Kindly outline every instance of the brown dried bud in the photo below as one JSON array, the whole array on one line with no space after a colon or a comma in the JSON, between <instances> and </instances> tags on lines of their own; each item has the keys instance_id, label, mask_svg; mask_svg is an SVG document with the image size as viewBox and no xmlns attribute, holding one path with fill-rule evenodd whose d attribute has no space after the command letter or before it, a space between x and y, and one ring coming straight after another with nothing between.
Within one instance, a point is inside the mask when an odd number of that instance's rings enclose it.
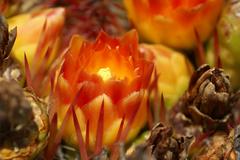
<instances>
[{"instance_id":1,"label":"brown dried bud","mask_svg":"<svg viewBox=\"0 0 240 160\"><path fill-rule=\"evenodd\" d=\"M14 61L9 55L14 44L16 38L17 30L16 28L12 29L9 33L8 29L8 25L4 17L0 15L0 76L2 76L9 80L12 79L19 80L23 77L21 77L21 73L19 68L19 64Z\"/></svg>"},{"instance_id":2,"label":"brown dried bud","mask_svg":"<svg viewBox=\"0 0 240 160\"><path fill-rule=\"evenodd\" d=\"M10 82L2 80L0 82L0 138L0 147L5 146L9 146L13 144L14 144L18 147L26 146L28 144L28 140L30 132L32 132L37 131L37 127L33 120L34 116L31 107L29 103L24 97L23 91L21 87L14 82Z\"/></svg>"},{"instance_id":3,"label":"brown dried bud","mask_svg":"<svg viewBox=\"0 0 240 160\"><path fill-rule=\"evenodd\" d=\"M42 103L35 98L31 93L25 91L14 81L7 81L3 79L0 79L0 159L28 159L34 156L34 154L40 150L46 141L47 134L48 130L48 123L47 114L43 107L45 107Z\"/></svg>"},{"instance_id":4,"label":"brown dried bud","mask_svg":"<svg viewBox=\"0 0 240 160\"><path fill-rule=\"evenodd\" d=\"M9 33L8 29L8 25L4 17L0 15L0 66L2 65L3 61L7 58L8 58L9 55L14 43L16 38L17 30L16 28L12 29Z\"/></svg>"},{"instance_id":5,"label":"brown dried bud","mask_svg":"<svg viewBox=\"0 0 240 160\"><path fill-rule=\"evenodd\" d=\"M182 113L186 118L186 119L190 120L192 124L202 125L204 129L225 128L231 117L231 108L229 104L231 95L231 90L229 78L221 69L215 68L211 68L207 65L204 65L197 69L197 70L193 75L190 81L189 87L186 93L181 98L176 106L178 111Z\"/></svg>"},{"instance_id":6,"label":"brown dried bud","mask_svg":"<svg viewBox=\"0 0 240 160\"><path fill-rule=\"evenodd\" d=\"M178 138L174 136L173 135L173 130L172 128L163 126L163 124L159 123L152 129L151 135L148 141L148 143L152 148L152 153L156 159L167 160L174 160L179 159L177 160L185 159L187 155L188 149L188 145L189 147L192 138L190 137L182 137Z\"/></svg>"}]
</instances>

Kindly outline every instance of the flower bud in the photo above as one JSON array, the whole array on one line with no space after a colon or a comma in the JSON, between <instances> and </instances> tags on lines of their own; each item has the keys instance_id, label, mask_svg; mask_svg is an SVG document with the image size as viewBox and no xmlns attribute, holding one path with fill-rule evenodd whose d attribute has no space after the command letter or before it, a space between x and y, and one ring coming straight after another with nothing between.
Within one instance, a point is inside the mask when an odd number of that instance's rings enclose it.
<instances>
[{"instance_id":1,"label":"flower bud","mask_svg":"<svg viewBox=\"0 0 240 160\"><path fill-rule=\"evenodd\" d=\"M32 68L38 66L41 61L44 57L48 48L52 48L52 52L56 52L57 42L60 33L64 23L64 8L54 8L52 9L47 9L42 11L30 13L21 14L11 18L8 21L10 28L17 27L17 37L14 46L12 50L13 54L12 54L20 63L24 64L24 54L26 54L29 63ZM48 60L48 65L54 58L56 53L53 53L52 53Z\"/></svg>"},{"instance_id":2,"label":"flower bud","mask_svg":"<svg viewBox=\"0 0 240 160\"><path fill-rule=\"evenodd\" d=\"M167 107L171 107L176 103L178 99L184 92L187 88L190 78L193 72L193 67L186 57L180 53L171 49L161 45L157 45L141 44L140 46L140 50L145 58L146 59L153 62L155 65L156 72L158 76L157 85L157 87L159 95L163 94L165 102Z\"/></svg>"}]
</instances>

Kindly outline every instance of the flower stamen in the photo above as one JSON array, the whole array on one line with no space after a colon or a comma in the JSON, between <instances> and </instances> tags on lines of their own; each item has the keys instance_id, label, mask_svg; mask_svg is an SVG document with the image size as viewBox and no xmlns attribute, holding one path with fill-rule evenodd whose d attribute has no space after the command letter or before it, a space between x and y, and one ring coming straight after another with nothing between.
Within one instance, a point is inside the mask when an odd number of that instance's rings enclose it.
<instances>
[{"instance_id":1,"label":"flower stamen","mask_svg":"<svg viewBox=\"0 0 240 160\"><path fill-rule=\"evenodd\" d=\"M100 68L97 73L97 75L98 75L104 80L102 81L106 81L110 79L111 77L112 79L112 76L111 69L108 67L104 68Z\"/></svg>"}]
</instances>

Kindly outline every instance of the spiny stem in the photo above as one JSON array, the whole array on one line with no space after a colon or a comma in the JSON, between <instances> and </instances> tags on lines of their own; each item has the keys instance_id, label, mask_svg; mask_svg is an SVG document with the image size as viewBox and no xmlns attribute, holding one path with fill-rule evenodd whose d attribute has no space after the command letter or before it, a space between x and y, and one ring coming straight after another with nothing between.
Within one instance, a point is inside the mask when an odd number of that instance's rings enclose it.
<instances>
[{"instance_id":1,"label":"spiny stem","mask_svg":"<svg viewBox=\"0 0 240 160\"><path fill-rule=\"evenodd\" d=\"M159 96L158 92L159 94L158 89L156 86L154 89L154 99L153 104L154 102L153 107L154 114L153 112L154 116L154 124L158 123L160 119L159 115L160 111L159 106Z\"/></svg>"},{"instance_id":2,"label":"spiny stem","mask_svg":"<svg viewBox=\"0 0 240 160\"><path fill-rule=\"evenodd\" d=\"M124 124L125 120L125 115L124 115L121 121L118 132L117 137L115 142L119 142L123 129Z\"/></svg>"},{"instance_id":3,"label":"spiny stem","mask_svg":"<svg viewBox=\"0 0 240 160\"><path fill-rule=\"evenodd\" d=\"M215 67L218 68L222 68L222 64L220 54L219 39L217 30L215 28L214 35L214 53L215 59L214 57L215 63Z\"/></svg>"},{"instance_id":4,"label":"spiny stem","mask_svg":"<svg viewBox=\"0 0 240 160\"><path fill-rule=\"evenodd\" d=\"M196 40L197 46L197 54L198 66L202 66L201 65L206 63L205 56L205 54L203 44L201 41L199 34L196 28L194 28L194 32Z\"/></svg>"},{"instance_id":5,"label":"spiny stem","mask_svg":"<svg viewBox=\"0 0 240 160\"><path fill-rule=\"evenodd\" d=\"M90 122L88 118L86 126L86 131L85 144L86 148L90 147L89 146L89 136Z\"/></svg>"},{"instance_id":6,"label":"spiny stem","mask_svg":"<svg viewBox=\"0 0 240 160\"><path fill-rule=\"evenodd\" d=\"M150 100L150 95L149 93L147 100L147 107L146 105L147 109L147 119L148 127L150 130L153 126L153 119L151 107Z\"/></svg>"},{"instance_id":7,"label":"spiny stem","mask_svg":"<svg viewBox=\"0 0 240 160\"><path fill-rule=\"evenodd\" d=\"M160 116L160 122L163 122L161 123L166 124L166 115L167 113L165 103L163 94L161 94L161 98L160 109L160 113L159 118Z\"/></svg>"},{"instance_id":8,"label":"spiny stem","mask_svg":"<svg viewBox=\"0 0 240 160\"><path fill-rule=\"evenodd\" d=\"M27 83L27 86L32 89L33 89L33 85L31 75L29 64L26 56L26 53L24 53L24 61L25 71Z\"/></svg>"},{"instance_id":9,"label":"spiny stem","mask_svg":"<svg viewBox=\"0 0 240 160\"><path fill-rule=\"evenodd\" d=\"M79 148L79 152L82 160L87 160L89 159L87 154L87 150L83 140L82 132L77 118L74 108L72 108L72 112L74 125L78 141Z\"/></svg>"}]
</instances>

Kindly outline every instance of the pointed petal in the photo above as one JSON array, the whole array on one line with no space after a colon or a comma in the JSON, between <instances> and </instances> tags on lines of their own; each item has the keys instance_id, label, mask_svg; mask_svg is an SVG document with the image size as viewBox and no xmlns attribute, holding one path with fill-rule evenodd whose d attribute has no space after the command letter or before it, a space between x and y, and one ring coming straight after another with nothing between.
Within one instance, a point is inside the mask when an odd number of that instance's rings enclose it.
<instances>
[{"instance_id":1,"label":"pointed petal","mask_svg":"<svg viewBox=\"0 0 240 160\"><path fill-rule=\"evenodd\" d=\"M96 139L95 150L94 154L95 152L96 155L100 153L103 145L102 143L103 141L103 136L104 120L104 99L103 99L100 110L99 115L98 125Z\"/></svg>"},{"instance_id":2,"label":"pointed petal","mask_svg":"<svg viewBox=\"0 0 240 160\"><path fill-rule=\"evenodd\" d=\"M73 109L72 113L73 117L74 125L77 136L79 148L79 152L82 160L88 160L87 150L85 145L84 142L81 129L79 125L79 124L74 108L71 109Z\"/></svg>"},{"instance_id":3,"label":"pointed petal","mask_svg":"<svg viewBox=\"0 0 240 160\"><path fill-rule=\"evenodd\" d=\"M27 83L27 85L29 88L33 88L32 80L31 75L31 74L28 61L25 53L24 52L24 57L25 71Z\"/></svg>"}]
</instances>

